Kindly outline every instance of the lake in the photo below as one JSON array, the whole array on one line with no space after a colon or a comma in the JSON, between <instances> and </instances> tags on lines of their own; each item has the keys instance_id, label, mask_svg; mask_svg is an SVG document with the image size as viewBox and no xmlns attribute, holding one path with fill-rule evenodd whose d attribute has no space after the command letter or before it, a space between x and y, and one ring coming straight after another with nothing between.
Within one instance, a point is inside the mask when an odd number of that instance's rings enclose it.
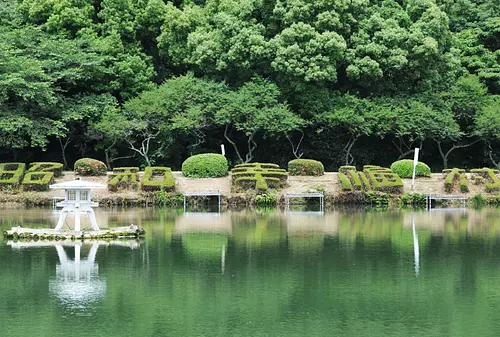
<instances>
[{"instance_id":1,"label":"lake","mask_svg":"<svg viewBox=\"0 0 500 337\"><path fill-rule=\"evenodd\" d=\"M498 336L500 327L500 209L436 210L431 211L342 209L324 212L285 212L271 209L232 211L217 213L184 212L165 208L143 209L101 209L95 211L100 227L134 224L144 227L147 233L143 240L135 241L36 244L1 240L0 245L0 323L2 336L358 336ZM2 231L13 226L54 227L58 217L52 209L0 209L0 226Z\"/></svg>"}]
</instances>

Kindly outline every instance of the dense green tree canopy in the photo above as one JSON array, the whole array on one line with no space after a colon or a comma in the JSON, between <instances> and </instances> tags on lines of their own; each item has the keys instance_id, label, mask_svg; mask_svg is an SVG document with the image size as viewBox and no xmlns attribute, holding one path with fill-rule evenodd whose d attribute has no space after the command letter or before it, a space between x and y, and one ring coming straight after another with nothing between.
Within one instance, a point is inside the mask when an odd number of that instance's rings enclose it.
<instances>
[{"instance_id":1,"label":"dense green tree canopy","mask_svg":"<svg viewBox=\"0 0 500 337\"><path fill-rule=\"evenodd\" d=\"M420 147L427 162L436 166L472 166L499 165L500 152L498 96L500 92L500 4L494 0L404 0L93 0L0 0L0 160L29 160L42 151L50 158L63 160L68 167L78 157L92 155L106 160L109 166L116 160L132 161L136 164L156 162L176 167L188 156L196 153L217 151L220 144L226 143L230 162L261 160L284 163L300 153L323 161L329 170L346 163L363 164L387 164L410 155L415 147Z\"/></svg>"}]
</instances>

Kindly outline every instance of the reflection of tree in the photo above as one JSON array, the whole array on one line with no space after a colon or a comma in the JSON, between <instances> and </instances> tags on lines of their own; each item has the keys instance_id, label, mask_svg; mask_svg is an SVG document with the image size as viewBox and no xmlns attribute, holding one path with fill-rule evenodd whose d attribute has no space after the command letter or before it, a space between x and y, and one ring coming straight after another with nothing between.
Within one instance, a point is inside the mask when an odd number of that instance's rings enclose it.
<instances>
[{"instance_id":1,"label":"reflection of tree","mask_svg":"<svg viewBox=\"0 0 500 337\"><path fill-rule=\"evenodd\" d=\"M284 242L286 237L286 228L283 224L284 219L278 216L255 216L251 214L239 214L231 216L232 226L232 240L236 246L248 248L273 247L279 246L280 242Z\"/></svg>"}]
</instances>

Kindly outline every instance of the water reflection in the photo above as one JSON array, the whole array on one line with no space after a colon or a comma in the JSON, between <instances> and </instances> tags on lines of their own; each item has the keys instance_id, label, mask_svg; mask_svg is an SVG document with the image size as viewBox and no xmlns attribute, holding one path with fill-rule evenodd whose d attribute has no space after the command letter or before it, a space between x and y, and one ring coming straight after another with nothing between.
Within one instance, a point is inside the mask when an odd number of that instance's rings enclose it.
<instances>
[{"instance_id":1,"label":"water reflection","mask_svg":"<svg viewBox=\"0 0 500 337\"><path fill-rule=\"evenodd\" d=\"M99 247L118 246L126 247L132 249L138 248L141 244L135 240L96 241L84 242L79 241L59 242L52 242L32 241L26 242L9 240L6 244L14 249L27 249L53 247L56 249L59 261L56 265L56 276L49 280L49 293L60 300L62 304L71 309L84 309L91 304L103 298L106 294L107 285L106 280L99 276L99 267L96 261L96 257ZM82 257L82 249L89 247L88 253L87 257ZM67 252L73 250L73 259Z\"/></svg>"},{"instance_id":2,"label":"water reflection","mask_svg":"<svg viewBox=\"0 0 500 337\"><path fill-rule=\"evenodd\" d=\"M80 260L74 246L14 249L0 241L0 324L5 327L7 336L24 336L26 312L31 326L41 327L32 336L52 336L72 334L77 330L79 336L117 336L128 335L167 336L412 336L497 336L500 325L495 315L500 305L500 218L498 209L471 210L456 212L332 210L319 217L312 214L291 214L273 210L223 212L218 216L185 215L174 209L104 209L99 211L109 222L109 226L132 222L145 228L148 234L138 250L109 245L105 250L100 244L96 254L92 253L92 243L80 246ZM57 297L64 292L55 286L79 282L86 284L95 280L95 298ZM23 210L17 214L26 221L38 223L51 213L46 210ZM17 216L0 213L0 223L9 229ZM68 307L92 315L68 315ZM78 259L80 263L79 273L74 269Z\"/></svg>"}]
</instances>

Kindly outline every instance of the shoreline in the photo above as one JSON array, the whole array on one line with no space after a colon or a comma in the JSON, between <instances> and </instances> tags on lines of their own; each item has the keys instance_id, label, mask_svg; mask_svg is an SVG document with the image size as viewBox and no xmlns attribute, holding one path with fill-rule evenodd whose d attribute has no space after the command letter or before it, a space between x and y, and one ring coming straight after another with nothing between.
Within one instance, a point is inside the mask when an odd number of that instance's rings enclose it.
<instances>
[{"instance_id":1,"label":"shoreline","mask_svg":"<svg viewBox=\"0 0 500 337\"><path fill-rule=\"evenodd\" d=\"M481 195L486 198L496 198L498 204L499 195L485 193L481 186L470 184L468 193L461 193L457 191L450 193L445 192L443 173L433 173L430 178L416 178L414 191L411 190L411 179L402 179L404 186L402 195L370 191L359 191L345 192L341 191L337 172L327 172L322 176L289 176L287 184L283 189L275 190L270 190L265 194L273 196L273 200L270 204L258 202L256 198L257 194L256 190L248 190L243 192L233 191L231 187L231 176L216 178L185 178L182 173L176 170L173 174L175 178L175 192L144 192L140 190L127 190L115 192L102 189L93 190L93 200L99 203L100 207L111 206L133 206L144 207L160 205L171 206L183 205L183 193L213 190L219 190L221 194L221 208L228 208L237 207L285 205L284 193L303 193L320 191L324 193L324 206L339 205L399 205L403 196L409 193L420 195L430 194L447 195L459 195L470 199L477 195ZM35 206L52 206L53 198L63 196L63 190L51 190L46 192L10 191L0 191L0 206L7 207L16 205ZM106 185L108 176L88 176L79 179L100 183ZM73 171L64 171L62 176L53 182L57 183L76 179ZM205 203L208 199L204 197L190 199L190 204L199 205ZM301 200L297 200L299 205L309 204ZM138 177L142 177L144 172L140 172Z\"/></svg>"}]
</instances>

